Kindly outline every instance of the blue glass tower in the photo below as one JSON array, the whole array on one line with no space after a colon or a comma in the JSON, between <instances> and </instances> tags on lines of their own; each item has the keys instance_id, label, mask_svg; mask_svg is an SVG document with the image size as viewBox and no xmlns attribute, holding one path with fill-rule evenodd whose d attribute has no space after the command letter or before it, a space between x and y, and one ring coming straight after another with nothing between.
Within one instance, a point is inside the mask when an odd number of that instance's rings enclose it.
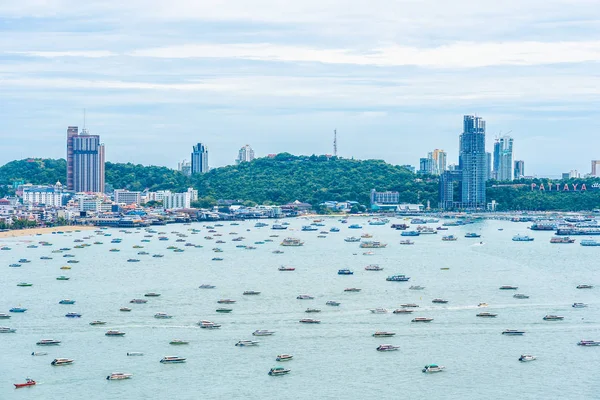
<instances>
[{"instance_id":1,"label":"blue glass tower","mask_svg":"<svg viewBox=\"0 0 600 400\"><path fill-rule=\"evenodd\" d=\"M487 159L485 148L485 121L480 117L469 115L464 115L463 132L460 136L459 153L459 168L462 172L461 187L461 193L462 207L470 209L484 209L486 206L486 199L485 186L487 171L486 165Z\"/></svg>"}]
</instances>

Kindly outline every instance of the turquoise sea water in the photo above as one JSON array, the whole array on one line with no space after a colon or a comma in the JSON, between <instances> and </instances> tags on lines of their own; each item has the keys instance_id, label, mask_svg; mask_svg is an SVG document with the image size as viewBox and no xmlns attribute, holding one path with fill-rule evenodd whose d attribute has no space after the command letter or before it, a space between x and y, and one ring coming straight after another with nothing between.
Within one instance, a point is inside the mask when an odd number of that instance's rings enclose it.
<instances>
[{"instance_id":1,"label":"turquoise sea water","mask_svg":"<svg viewBox=\"0 0 600 400\"><path fill-rule=\"evenodd\" d=\"M106 230L110 237L97 236L93 231L0 240L0 246L7 245L13 250L0 252L0 313L19 305L29 310L0 321L0 325L18 329L14 334L0 334L0 399L153 399L245 398L348 399L383 398L501 399L599 399L600 377L595 370L600 363L600 347L585 348L575 345L581 339L600 340L599 248L572 245L550 244L551 232L528 232L527 224L489 221L414 238L415 246L399 246L400 233L387 226L369 226L366 219L359 220L364 229L352 230L335 219L325 219L322 231L336 225L342 230L317 239L318 232L300 232L300 227L310 222L297 218L286 232L254 227L254 220L215 228L222 236L207 241L205 224L175 225L153 228L168 233L170 241L159 241L157 233L144 244L144 230ZM366 232L389 245L366 256L356 243L346 243L343 238ZM390 311L412 301L421 306L411 315L394 315ZM235 299L230 315L215 313L220 298ZM521 301L512 297L515 292L497 290L500 285L515 285L531 298ZM66 264L67 259L50 251L69 246L79 264ZM164 365L158 362L166 354L187 357L186 364ZM429 362L447 366L444 373L426 375L420 371ZM267 371L278 364L293 370L287 377L269 377ZM303 247L280 247L279 242L289 235L306 241ZM112 372L134 373L132 380L108 381L104 378ZM128 304L151 290L162 294L144 304ZM23 382L27 376L38 380L38 386L15 390L12 383ZM219 330L200 329L195 323L204 319L223 324ZM54 357L74 358L74 365L59 367L49 366ZM186 240L204 248L182 247L172 230L187 234ZM386 282L386 276L403 273L411 277L410 283ZM41 347L34 344L43 337L61 340L61 346ZM397 352L379 353L374 348L386 342L401 347ZM230 232L247 237L241 244L256 246L256 250L239 249ZM512 235L519 233L535 236L535 242L511 242ZM258 347L236 348L235 343L243 339L259 340ZM523 337L506 337L500 333L505 329L525 329ZM91 246L75 250L73 240L88 236ZM394 338L372 338L372 334L380 329L397 333ZM277 332L271 337L252 337L253 330L268 329ZM414 324L409 321L418 315L435 318L430 324ZM536 361L521 364L517 359L524 352L539 357ZM277 363L274 358L283 352L295 355L291 362ZM548 322L541 319L546 313L566 316L563 321ZM28 249L28 243L49 240L53 246ZM474 315L481 311L499 313L496 319L479 318ZM126 332L125 337L105 337L108 328ZM599 284L598 288L580 291L574 287L581 283ZM22 257L33 261L18 268L7 267ZM442 233L460 236L457 242L441 242ZM174 315L169 321L152 318L157 311ZM320 325L299 324L301 318L321 319ZM170 346L171 339L190 340L189 346ZM384 272L364 271L367 264L380 264ZM462 237L470 230L483 234L481 240ZM387 307L389 314L371 314L369 308ZM140 251L165 254L164 259L136 254ZM342 267L355 271L353 276L336 275ZM278 272L280 264L296 267L294 272ZM81 312L82 319L64 318L67 312ZM572 309L572 302L588 303L588 309ZM315 300L296 300L298 294L313 294ZM180 254L165 249L172 244L186 250ZM145 352L144 357L126 357L131 350ZM449 299L446 305L431 304L432 298ZM76 300L74 305L57 304L64 297ZM242 296L244 290L261 291L259 296ZM89 326L92 320L108 321L106 326ZM341 307L325 306L327 300L341 301ZM307 307L322 309L317 315L303 312ZM31 357L32 351L48 351L48 356ZM361 287L361 293L345 293L347 287ZM424 291L409 290L410 284L426 286ZM198 289L204 283L216 285L215 290ZM33 287L16 287L19 282L33 282ZM70 281L56 281L58 275L70 276ZM110 244L111 238L123 238L121 244ZM140 258L140 263L127 263L127 258ZM118 311L123 305L133 309L128 313ZM481 301L490 304L486 309L476 307ZM202 229L200 234L191 235L190 228ZM213 253L212 247L222 247L223 253ZM72 270L60 270L61 265L72 265ZM272 238L264 245L253 242ZM44 254L53 260L39 260ZM122 251L108 252L114 246ZM278 248L285 254L272 254Z\"/></svg>"}]
</instances>

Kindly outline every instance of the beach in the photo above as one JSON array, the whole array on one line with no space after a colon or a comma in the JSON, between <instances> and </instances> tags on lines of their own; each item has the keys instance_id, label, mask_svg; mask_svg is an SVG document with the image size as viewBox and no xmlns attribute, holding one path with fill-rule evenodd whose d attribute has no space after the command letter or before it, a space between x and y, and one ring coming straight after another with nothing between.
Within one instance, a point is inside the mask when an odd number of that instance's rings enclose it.
<instances>
[{"instance_id":1,"label":"beach","mask_svg":"<svg viewBox=\"0 0 600 400\"><path fill-rule=\"evenodd\" d=\"M97 228L94 226L82 225L84 226L62 226L56 227L36 228L15 230L11 230L4 232L0 232L0 239L5 238L10 238L28 236L34 236L38 234L47 234L60 231L65 233L69 232L73 232L76 230L92 230Z\"/></svg>"}]
</instances>

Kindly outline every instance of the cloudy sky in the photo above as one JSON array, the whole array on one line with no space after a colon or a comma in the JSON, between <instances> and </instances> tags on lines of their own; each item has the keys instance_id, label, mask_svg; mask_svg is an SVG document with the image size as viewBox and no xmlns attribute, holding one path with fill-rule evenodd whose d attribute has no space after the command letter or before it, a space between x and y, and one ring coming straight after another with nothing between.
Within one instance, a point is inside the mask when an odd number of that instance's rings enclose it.
<instances>
[{"instance_id":1,"label":"cloudy sky","mask_svg":"<svg viewBox=\"0 0 600 400\"><path fill-rule=\"evenodd\" d=\"M258 156L285 151L297 154L332 153L333 129L337 129L339 154L346 157L383 159L394 164L417 164L419 158L435 148L445 148L450 162L455 162L463 114L477 114L487 121L487 140L490 151L495 135L512 131L516 159L525 159L527 174L554 175L573 169L589 172L591 159L600 158L600 0L510 0L496 1L438 0L99 0L0 0L0 163L24 157L65 157L66 125L83 125L83 109L87 109L87 128L105 141L108 161L175 166L180 159L188 158L193 143L202 142L209 146L211 167L232 163L240 146L250 143Z\"/></svg>"}]
</instances>

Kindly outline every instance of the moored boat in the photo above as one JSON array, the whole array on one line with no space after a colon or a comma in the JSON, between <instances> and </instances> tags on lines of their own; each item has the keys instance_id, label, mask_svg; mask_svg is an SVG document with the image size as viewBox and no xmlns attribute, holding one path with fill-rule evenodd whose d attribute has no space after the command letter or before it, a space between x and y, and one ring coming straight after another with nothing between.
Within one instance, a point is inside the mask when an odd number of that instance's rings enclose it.
<instances>
[{"instance_id":1,"label":"moored boat","mask_svg":"<svg viewBox=\"0 0 600 400\"><path fill-rule=\"evenodd\" d=\"M75 304L75 300L67 299L62 299L64 300L60 300L59 303L60 304L66 305L70 305Z\"/></svg>"},{"instance_id":2,"label":"moored boat","mask_svg":"<svg viewBox=\"0 0 600 400\"><path fill-rule=\"evenodd\" d=\"M403 308L401 309L397 309L393 311L393 314L410 314L414 312L414 310L412 310Z\"/></svg>"},{"instance_id":3,"label":"moored boat","mask_svg":"<svg viewBox=\"0 0 600 400\"><path fill-rule=\"evenodd\" d=\"M283 368L284 367L274 367L269 370L268 375L273 376L280 376L288 374L291 370Z\"/></svg>"},{"instance_id":4,"label":"moored boat","mask_svg":"<svg viewBox=\"0 0 600 400\"><path fill-rule=\"evenodd\" d=\"M582 340L578 342L577 345L582 346L600 346L600 341L588 340Z\"/></svg>"},{"instance_id":5,"label":"moored boat","mask_svg":"<svg viewBox=\"0 0 600 400\"><path fill-rule=\"evenodd\" d=\"M288 354L279 354L281 355L277 355L276 360L277 361L281 362L285 361L289 361L293 359L293 356Z\"/></svg>"},{"instance_id":6,"label":"moored boat","mask_svg":"<svg viewBox=\"0 0 600 400\"><path fill-rule=\"evenodd\" d=\"M91 322L88 324L94 326L99 325L105 325L106 323L105 321L95 320Z\"/></svg>"},{"instance_id":7,"label":"moored boat","mask_svg":"<svg viewBox=\"0 0 600 400\"><path fill-rule=\"evenodd\" d=\"M417 317L413 319L412 318L411 322L420 323L428 323L434 320L432 319L434 318L424 317Z\"/></svg>"},{"instance_id":8,"label":"moored boat","mask_svg":"<svg viewBox=\"0 0 600 400\"><path fill-rule=\"evenodd\" d=\"M254 336L270 336L274 334L275 333L274 331L264 330L256 330L251 334Z\"/></svg>"},{"instance_id":9,"label":"moored boat","mask_svg":"<svg viewBox=\"0 0 600 400\"><path fill-rule=\"evenodd\" d=\"M221 325L207 320L203 320L198 323L198 326L199 324L200 328L207 329L217 329L221 327Z\"/></svg>"},{"instance_id":10,"label":"moored boat","mask_svg":"<svg viewBox=\"0 0 600 400\"><path fill-rule=\"evenodd\" d=\"M535 239L531 237L526 235L515 235L514 237L513 235L512 241L523 242L535 241L533 240Z\"/></svg>"},{"instance_id":11,"label":"moored boat","mask_svg":"<svg viewBox=\"0 0 600 400\"><path fill-rule=\"evenodd\" d=\"M161 319L171 319L173 316L163 312L158 312L154 314L154 318Z\"/></svg>"},{"instance_id":12,"label":"moored boat","mask_svg":"<svg viewBox=\"0 0 600 400\"><path fill-rule=\"evenodd\" d=\"M545 315L543 318L543 320L550 321L554 321L563 320L564 318L564 316L552 315Z\"/></svg>"},{"instance_id":13,"label":"moored boat","mask_svg":"<svg viewBox=\"0 0 600 400\"><path fill-rule=\"evenodd\" d=\"M417 285L413 285L415 286L411 286L410 285L409 290L421 290L425 289L425 287Z\"/></svg>"},{"instance_id":14,"label":"moored boat","mask_svg":"<svg viewBox=\"0 0 600 400\"><path fill-rule=\"evenodd\" d=\"M176 356L164 356L160 361L160 363L167 364L180 363L184 363L186 362L186 358L184 358Z\"/></svg>"},{"instance_id":15,"label":"moored boat","mask_svg":"<svg viewBox=\"0 0 600 400\"><path fill-rule=\"evenodd\" d=\"M581 284L576 286L577 289L592 289L593 287L592 285L586 284Z\"/></svg>"},{"instance_id":16,"label":"moored boat","mask_svg":"<svg viewBox=\"0 0 600 400\"><path fill-rule=\"evenodd\" d=\"M382 344L377 347L376 350L382 352L391 351L395 351L399 350L399 346L394 346L390 344Z\"/></svg>"},{"instance_id":17,"label":"moored boat","mask_svg":"<svg viewBox=\"0 0 600 400\"><path fill-rule=\"evenodd\" d=\"M433 373L442 372L446 369L445 368L444 366L440 366L436 364L427 364L422 370L423 373Z\"/></svg>"},{"instance_id":18,"label":"moored boat","mask_svg":"<svg viewBox=\"0 0 600 400\"><path fill-rule=\"evenodd\" d=\"M516 290L519 288L516 286L504 285L499 288L501 290Z\"/></svg>"},{"instance_id":19,"label":"moored boat","mask_svg":"<svg viewBox=\"0 0 600 400\"><path fill-rule=\"evenodd\" d=\"M353 271L352 271L348 269L341 269L339 270L338 271L338 275L353 275Z\"/></svg>"},{"instance_id":20,"label":"moored boat","mask_svg":"<svg viewBox=\"0 0 600 400\"><path fill-rule=\"evenodd\" d=\"M189 341L178 339L174 339L169 342L169 344L174 345L185 345L189 344Z\"/></svg>"},{"instance_id":21,"label":"moored boat","mask_svg":"<svg viewBox=\"0 0 600 400\"><path fill-rule=\"evenodd\" d=\"M106 379L109 380L123 380L132 378L133 374L129 373L113 372L112 374L108 375Z\"/></svg>"},{"instance_id":22,"label":"moored boat","mask_svg":"<svg viewBox=\"0 0 600 400\"><path fill-rule=\"evenodd\" d=\"M352 287L354 288L346 288L345 287L344 292L360 292L361 290L360 288L356 288Z\"/></svg>"},{"instance_id":23,"label":"moored boat","mask_svg":"<svg viewBox=\"0 0 600 400\"><path fill-rule=\"evenodd\" d=\"M246 340L240 340L234 345L236 346L243 347L256 346L260 343L258 341Z\"/></svg>"},{"instance_id":24,"label":"moored boat","mask_svg":"<svg viewBox=\"0 0 600 400\"><path fill-rule=\"evenodd\" d=\"M513 298L520 299L528 299L529 297L530 296L523 294L518 294L520 293L513 295Z\"/></svg>"},{"instance_id":25,"label":"moored boat","mask_svg":"<svg viewBox=\"0 0 600 400\"><path fill-rule=\"evenodd\" d=\"M340 306L341 303L336 301L328 301L327 300L326 305L331 306Z\"/></svg>"},{"instance_id":26,"label":"moored boat","mask_svg":"<svg viewBox=\"0 0 600 400\"><path fill-rule=\"evenodd\" d=\"M388 313L388 310L384 308L377 308L373 309L370 309L371 313L378 314L384 314Z\"/></svg>"},{"instance_id":27,"label":"moored boat","mask_svg":"<svg viewBox=\"0 0 600 400\"><path fill-rule=\"evenodd\" d=\"M371 336L376 337L391 337L395 336L395 333L393 332L381 331L377 331Z\"/></svg>"},{"instance_id":28,"label":"moored boat","mask_svg":"<svg viewBox=\"0 0 600 400\"><path fill-rule=\"evenodd\" d=\"M587 307L587 304L578 302L574 303L573 303L572 307L575 308L583 308Z\"/></svg>"},{"instance_id":29,"label":"moored boat","mask_svg":"<svg viewBox=\"0 0 600 400\"><path fill-rule=\"evenodd\" d=\"M73 359L63 358L55 358L51 363L51 365L56 366L69 365L73 363L74 361Z\"/></svg>"},{"instance_id":30,"label":"moored boat","mask_svg":"<svg viewBox=\"0 0 600 400\"><path fill-rule=\"evenodd\" d=\"M280 266L278 269L280 271L293 271L296 269L293 267Z\"/></svg>"},{"instance_id":31,"label":"moored boat","mask_svg":"<svg viewBox=\"0 0 600 400\"><path fill-rule=\"evenodd\" d=\"M503 335L516 336L520 336L524 334L526 332L519 330L515 330L507 329L502 332Z\"/></svg>"},{"instance_id":32,"label":"moored boat","mask_svg":"<svg viewBox=\"0 0 600 400\"><path fill-rule=\"evenodd\" d=\"M381 271L384 269L378 265L373 264L365 267L365 270L368 271Z\"/></svg>"},{"instance_id":33,"label":"moored boat","mask_svg":"<svg viewBox=\"0 0 600 400\"><path fill-rule=\"evenodd\" d=\"M482 312L475 315L478 317L490 318L494 318L498 315L497 314L489 312Z\"/></svg>"},{"instance_id":34,"label":"moored boat","mask_svg":"<svg viewBox=\"0 0 600 400\"><path fill-rule=\"evenodd\" d=\"M125 332L120 331L116 330L110 330L105 333L105 336L117 336L121 337L125 335Z\"/></svg>"},{"instance_id":35,"label":"moored boat","mask_svg":"<svg viewBox=\"0 0 600 400\"><path fill-rule=\"evenodd\" d=\"M43 339L37 342L36 341L36 345L43 346L58 345L62 342L61 341L53 339Z\"/></svg>"},{"instance_id":36,"label":"moored boat","mask_svg":"<svg viewBox=\"0 0 600 400\"><path fill-rule=\"evenodd\" d=\"M550 243L557 244L570 244L575 242L575 239L571 239L571 238L567 236L565 237L555 237L557 236L550 238Z\"/></svg>"},{"instance_id":37,"label":"moored boat","mask_svg":"<svg viewBox=\"0 0 600 400\"><path fill-rule=\"evenodd\" d=\"M0 327L0 333L12 333L16 332L16 329L7 327Z\"/></svg>"},{"instance_id":38,"label":"moored boat","mask_svg":"<svg viewBox=\"0 0 600 400\"><path fill-rule=\"evenodd\" d=\"M518 360L522 362L527 362L532 361L536 359L536 357L532 355L528 355L524 354L525 355L521 355Z\"/></svg>"},{"instance_id":39,"label":"moored boat","mask_svg":"<svg viewBox=\"0 0 600 400\"><path fill-rule=\"evenodd\" d=\"M310 295L306 294L301 294L297 296L296 299L303 300L310 300L314 299L314 297Z\"/></svg>"},{"instance_id":40,"label":"moored boat","mask_svg":"<svg viewBox=\"0 0 600 400\"><path fill-rule=\"evenodd\" d=\"M386 281L402 282L406 282L410 280L410 277L408 277L402 274L398 274L398 275L387 276Z\"/></svg>"},{"instance_id":41,"label":"moored boat","mask_svg":"<svg viewBox=\"0 0 600 400\"><path fill-rule=\"evenodd\" d=\"M300 323L311 324L318 324L322 321L319 320L307 318L299 320Z\"/></svg>"}]
</instances>

